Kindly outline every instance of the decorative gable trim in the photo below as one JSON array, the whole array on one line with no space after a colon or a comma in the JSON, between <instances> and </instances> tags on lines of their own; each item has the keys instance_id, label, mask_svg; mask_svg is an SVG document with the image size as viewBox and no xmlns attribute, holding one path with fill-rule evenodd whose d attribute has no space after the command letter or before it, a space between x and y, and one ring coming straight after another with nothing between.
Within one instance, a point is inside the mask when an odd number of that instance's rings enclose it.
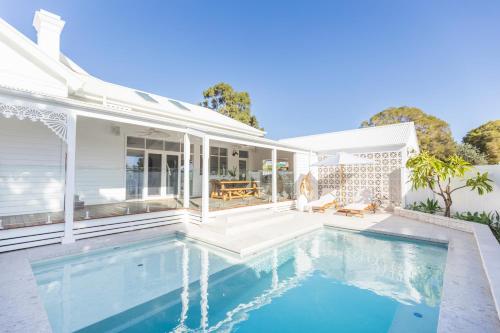
<instances>
[{"instance_id":1,"label":"decorative gable trim","mask_svg":"<svg viewBox=\"0 0 500 333\"><path fill-rule=\"evenodd\" d=\"M32 121L40 121L61 139L65 142L67 142L67 113L41 109L32 107L0 103L0 115L6 118L14 117L20 120L28 119Z\"/></svg>"}]
</instances>

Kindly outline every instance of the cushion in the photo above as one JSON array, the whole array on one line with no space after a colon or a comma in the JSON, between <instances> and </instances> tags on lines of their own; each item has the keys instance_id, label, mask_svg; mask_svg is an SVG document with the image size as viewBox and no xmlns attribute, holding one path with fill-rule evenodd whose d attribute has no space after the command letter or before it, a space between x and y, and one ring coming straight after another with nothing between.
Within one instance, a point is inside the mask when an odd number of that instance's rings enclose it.
<instances>
[{"instance_id":1,"label":"cushion","mask_svg":"<svg viewBox=\"0 0 500 333\"><path fill-rule=\"evenodd\" d=\"M347 205L341 208L345 209L358 210L363 210L367 208L368 206L368 204L362 203L352 203Z\"/></svg>"}]
</instances>

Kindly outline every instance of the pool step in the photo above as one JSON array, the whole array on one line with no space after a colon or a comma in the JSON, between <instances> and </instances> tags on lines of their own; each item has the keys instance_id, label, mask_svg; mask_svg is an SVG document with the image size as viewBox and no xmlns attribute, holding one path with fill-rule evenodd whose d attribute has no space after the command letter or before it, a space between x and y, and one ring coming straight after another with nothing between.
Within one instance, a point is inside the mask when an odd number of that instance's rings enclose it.
<instances>
[{"instance_id":1,"label":"pool step","mask_svg":"<svg viewBox=\"0 0 500 333\"><path fill-rule=\"evenodd\" d=\"M206 226L212 231L226 235L234 235L278 223L289 220L294 216L290 213L280 213L269 210L254 212L250 214L233 214L219 217L213 222Z\"/></svg>"},{"instance_id":2,"label":"pool step","mask_svg":"<svg viewBox=\"0 0 500 333\"><path fill-rule=\"evenodd\" d=\"M230 222L229 225L224 232L228 235L233 235L238 234L252 230L257 229L278 223L291 220L294 216L291 214L274 214L273 216L263 217L259 219L253 220L248 220L244 223L240 223L233 225Z\"/></svg>"},{"instance_id":3,"label":"pool step","mask_svg":"<svg viewBox=\"0 0 500 333\"><path fill-rule=\"evenodd\" d=\"M252 219L256 219L263 218L275 215L276 213L274 210L270 209L262 209L264 210L260 210L249 212L240 213L224 215L218 217L216 221L224 222L228 223L229 222L233 224L238 223L244 222Z\"/></svg>"},{"instance_id":4,"label":"pool step","mask_svg":"<svg viewBox=\"0 0 500 333\"><path fill-rule=\"evenodd\" d=\"M292 211L288 212L281 212L269 211L267 212L243 217L239 216L233 220L234 216L217 217L214 221L204 224L189 224L184 233L187 237L225 250L241 258L260 252L299 236L323 228L322 222L316 221L305 220L302 215Z\"/></svg>"}]
</instances>

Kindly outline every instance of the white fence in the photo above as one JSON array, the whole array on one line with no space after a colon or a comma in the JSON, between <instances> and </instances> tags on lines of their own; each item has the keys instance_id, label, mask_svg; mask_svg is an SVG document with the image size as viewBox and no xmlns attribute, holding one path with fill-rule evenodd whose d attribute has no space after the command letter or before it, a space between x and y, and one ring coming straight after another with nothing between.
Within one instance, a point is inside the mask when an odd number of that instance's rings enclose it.
<instances>
[{"instance_id":1,"label":"white fence","mask_svg":"<svg viewBox=\"0 0 500 333\"><path fill-rule=\"evenodd\" d=\"M493 211L500 211L500 165L486 165L484 166L476 166L474 170L468 173L469 176L473 175L477 172L488 172L489 177L493 183L493 192L488 193L481 196L467 188L458 190L452 194L453 205L452 206L452 213L457 212L464 212L468 211L473 212L480 212L484 211L488 212ZM412 191L406 195L406 204L422 201L428 198L433 198L438 200L443 208L443 205L441 198L428 190L420 190L416 191ZM451 184L453 188L464 184L464 182L458 179L454 179Z\"/></svg>"}]
</instances>

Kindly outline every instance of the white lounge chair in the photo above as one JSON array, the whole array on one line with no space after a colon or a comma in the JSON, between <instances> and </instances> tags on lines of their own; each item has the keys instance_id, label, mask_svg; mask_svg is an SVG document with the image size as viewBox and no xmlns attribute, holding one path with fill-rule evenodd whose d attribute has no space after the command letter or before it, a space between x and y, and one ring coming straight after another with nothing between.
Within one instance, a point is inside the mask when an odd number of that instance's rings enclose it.
<instances>
[{"instance_id":1,"label":"white lounge chair","mask_svg":"<svg viewBox=\"0 0 500 333\"><path fill-rule=\"evenodd\" d=\"M319 199L312 201L307 204L307 209L310 210L323 213L327 209L333 207L337 207L338 205L338 201L336 196L331 192L330 192L321 196Z\"/></svg>"},{"instance_id":2,"label":"white lounge chair","mask_svg":"<svg viewBox=\"0 0 500 333\"><path fill-rule=\"evenodd\" d=\"M356 194L353 202L345 206L344 206L337 210L337 213L343 213L346 215L357 215L362 217L364 216L363 212L369 210L375 212L376 207L373 198L372 192L369 188L364 188Z\"/></svg>"}]
</instances>

